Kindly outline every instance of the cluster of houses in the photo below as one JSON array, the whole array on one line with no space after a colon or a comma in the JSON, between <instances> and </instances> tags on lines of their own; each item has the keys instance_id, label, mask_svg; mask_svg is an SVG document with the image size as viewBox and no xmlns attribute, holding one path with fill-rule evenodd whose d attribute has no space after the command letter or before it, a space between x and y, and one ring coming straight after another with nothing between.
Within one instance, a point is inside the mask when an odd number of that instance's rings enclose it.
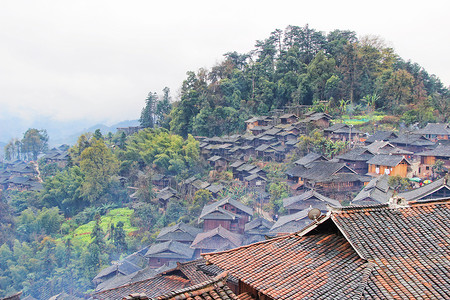
<instances>
[{"instance_id":1,"label":"cluster of houses","mask_svg":"<svg viewBox=\"0 0 450 300\"><path fill-rule=\"evenodd\" d=\"M301 299L323 299L360 298L369 299L390 298L409 299L416 298L439 299L447 298L450 280L447 268L450 262L447 254L450 250L447 240L450 211L450 179L448 175L429 184L396 196L392 194L386 182L387 175L383 175L371 181L361 192L354 206L341 207L337 201L311 191L298 198L292 197L285 200L286 208L295 214L310 206L322 210L327 206L326 213L308 213L311 222L288 234L279 234L254 243L238 242L243 223L247 221L247 208L238 202L225 199L205 206L199 221L203 226L203 230L180 224L161 230L157 246L148 247L131 255L125 260L102 271L95 280L109 279L98 284L94 299ZM261 235L261 228L281 228L261 218L245 223L243 230L244 235ZM151 265L138 270L131 264L140 263L146 258L152 257ZM377 197L382 204L367 205L367 198ZM206 252L200 252L202 257L198 258L196 245ZM228 242L223 242L225 235Z\"/></svg>"},{"instance_id":2,"label":"cluster of houses","mask_svg":"<svg viewBox=\"0 0 450 300\"><path fill-rule=\"evenodd\" d=\"M343 231L333 223L330 211L341 213L348 211L341 204L345 201L370 213L370 207L385 207L389 214L393 205L410 203L448 198L450 191L447 179L442 178L415 190L399 194L401 201L394 202L395 191L388 184L389 176L415 177L435 179L434 166L437 160L442 160L444 169L450 167L449 124L430 124L421 130L402 134L384 131L379 131L370 136L347 124L330 124L331 117L327 114L309 112L300 118L296 115L286 114L279 117L256 117L246 121L247 129L246 134L208 138L199 138L201 154L216 172L231 171L235 183L241 183L246 187L265 195L268 174L254 162L285 162L289 152L295 149L298 137L309 132L314 128L322 129L325 137L334 141L350 141L348 151L330 159L320 154L310 153L294 162L286 171L286 181L289 185L293 196L283 199L283 207L287 214L270 221L260 217L253 219L253 209L229 197L221 197L222 184L214 184L192 177L174 186L170 177L158 174L152 177L153 184L159 191L156 197L162 208L166 207L170 200L176 201L187 195L193 196L198 190L209 190L215 201L204 206L196 227L181 223L162 229L155 243L133 254L99 273L94 280L96 287L94 299L117 299L136 292L160 299L171 299L160 295L177 289L188 290L194 295L201 285L203 291L220 287L222 293L234 293L243 297L230 299L278 299L277 294L272 294L255 285L246 284L247 277L236 271L240 264L250 272L252 266L245 262L249 254L237 254L242 260L235 264L220 263L214 258L243 249L264 248L271 249L275 246L270 241L279 241L283 244L288 239L296 243L303 240L313 232L311 242L316 243L328 234L340 236L339 240L325 247L352 250L352 259L361 259L360 270L365 258L358 257L360 249L349 249L349 241L342 237ZM288 261L288 256L279 259L279 263ZM224 270L231 271L230 275L220 273ZM302 265L302 261L297 260L291 263ZM279 248L280 253L285 253L283 248ZM272 253L262 253L263 257Z\"/></svg>"},{"instance_id":3,"label":"cluster of houses","mask_svg":"<svg viewBox=\"0 0 450 300\"><path fill-rule=\"evenodd\" d=\"M2 168L0 168L0 190L34 191L41 191L43 188L42 181L39 177L39 173L37 164L33 162L27 162L19 160L9 162L7 161L2 163ZM41 158L47 163L51 164L53 163L62 168L66 166L69 160L68 151L69 146L65 145L61 145L46 152Z\"/></svg>"}]
</instances>

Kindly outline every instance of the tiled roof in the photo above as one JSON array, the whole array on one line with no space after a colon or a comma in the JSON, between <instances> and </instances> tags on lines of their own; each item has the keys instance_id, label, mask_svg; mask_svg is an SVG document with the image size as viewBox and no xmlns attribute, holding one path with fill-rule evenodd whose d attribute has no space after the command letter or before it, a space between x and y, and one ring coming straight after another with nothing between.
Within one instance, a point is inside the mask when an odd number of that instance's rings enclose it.
<instances>
[{"instance_id":1,"label":"tiled roof","mask_svg":"<svg viewBox=\"0 0 450 300\"><path fill-rule=\"evenodd\" d=\"M200 215L199 218L200 219L204 218L205 216L218 210L223 206L226 204L229 204L249 215L253 215L253 210L249 207L245 205L240 202L235 200L230 197L226 197L222 199L211 204L207 205L204 206Z\"/></svg>"},{"instance_id":2,"label":"tiled roof","mask_svg":"<svg viewBox=\"0 0 450 300\"><path fill-rule=\"evenodd\" d=\"M158 241L166 241L170 240L181 241L193 241L195 237L198 233L202 232L202 230L183 223L178 223L178 224L168 227L162 228L157 238Z\"/></svg>"},{"instance_id":3,"label":"tiled roof","mask_svg":"<svg viewBox=\"0 0 450 300\"><path fill-rule=\"evenodd\" d=\"M397 147L391 144L390 142L386 141L375 141L369 145L365 146L364 148L368 149L371 153L376 154L387 154L406 155L410 155L414 153Z\"/></svg>"},{"instance_id":4,"label":"tiled roof","mask_svg":"<svg viewBox=\"0 0 450 300\"><path fill-rule=\"evenodd\" d=\"M351 173L355 174L357 173L350 168L344 163L325 161L316 161L309 164L304 167L300 165L294 167L287 170L286 173L291 176L295 176L315 181L320 181L325 180L338 173Z\"/></svg>"},{"instance_id":5,"label":"tiled roof","mask_svg":"<svg viewBox=\"0 0 450 300\"><path fill-rule=\"evenodd\" d=\"M450 135L450 128L449 124L441 123L428 123L425 127L414 132L415 134L428 135Z\"/></svg>"},{"instance_id":6,"label":"tiled roof","mask_svg":"<svg viewBox=\"0 0 450 300\"><path fill-rule=\"evenodd\" d=\"M394 167L401 163L403 161L405 161L409 166L410 164L403 156L395 155L385 155L381 154L375 156L366 162L369 164L386 166L393 167Z\"/></svg>"},{"instance_id":7,"label":"tiled roof","mask_svg":"<svg viewBox=\"0 0 450 300\"><path fill-rule=\"evenodd\" d=\"M397 136L398 135L393 132L389 131L377 131L372 135L364 142L368 143L372 143L376 141L384 141L388 140L392 138L396 138Z\"/></svg>"},{"instance_id":8,"label":"tiled roof","mask_svg":"<svg viewBox=\"0 0 450 300\"><path fill-rule=\"evenodd\" d=\"M387 205L370 208L345 208L332 212L331 218L359 254L363 258L374 264L374 271L369 280L369 289L364 292L369 297L408 299L416 298L431 299L442 299L448 297L450 290L450 246L449 242L450 232L448 224L450 220L450 199L440 202L414 203L407 207L391 208ZM376 291L376 295L371 293Z\"/></svg>"},{"instance_id":9,"label":"tiled roof","mask_svg":"<svg viewBox=\"0 0 450 300\"><path fill-rule=\"evenodd\" d=\"M155 244L150 247L145 255L147 257L167 258L176 259L192 259L194 252L188 245L175 241L168 241L156 244Z\"/></svg>"},{"instance_id":10,"label":"tiled roof","mask_svg":"<svg viewBox=\"0 0 450 300\"><path fill-rule=\"evenodd\" d=\"M152 299L155 300L181 300L185 299L206 300L210 300L214 299L219 300L240 300L231 290L226 283L227 277L227 273L225 272L214 278L199 284L195 285L182 289L170 292L164 295L159 296Z\"/></svg>"},{"instance_id":11,"label":"tiled roof","mask_svg":"<svg viewBox=\"0 0 450 300\"><path fill-rule=\"evenodd\" d=\"M252 221L245 224L245 230L244 230L246 234L257 234L268 232L273 225L274 223L265 219L260 217L253 220Z\"/></svg>"},{"instance_id":12,"label":"tiled roof","mask_svg":"<svg viewBox=\"0 0 450 300\"><path fill-rule=\"evenodd\" d=\"M93 295L93 299L106 300L114 300L121 299L131 294L138 293L142 293L149 297L155 297L161 295L170 291L181 289L187 287L191 285L189 280L178 276L171 275L169 276L157 275L157 276L146 280L140 281L125 285L112 289L102 291Z\"/></svg>"},{"instance_id":13,"label":"tiled roof","mask_svg":"<svg viewBox=\"0 0 450 300\"><path fill-rule=\"evenodd\" d=\"M390 140L390 142L394 144L398 144L410 146L433 146L435 143L427 139L421 135L413 134L402 134L398 136L398 138Z\"/></svg>"},{"instance_id":14,"label":"tiled roof","mask_svg":"<svg viewBox=\"0 0 450 300\"><path fill-rule=\"evenodd\" d=\"M320 160L327 161L328 159L321 155L313 152L312 152L310 153L309 153L305 156L294 162L294 164L298 165L302 165L304 166L308 164L317 160Z\"/></svg>"},{"instance_id":15,"label":"tiled roof","mask_svg":"<svg viewBox=\"0 0 450 300\"><path fill-rule=\"evenodd\" d=\"M366 161L370 159L374 156L368 149L364 148L355 148L343 154L336 156L335 158L352 161Z\"/></svg>"},{"instance_id":16,"label":"tiled roof","mask_svg":"<svg viewBox=\"0 0 450 300\"><path fill-rule=\"evenodd\" d=\"M390 189L388 182L389 176L385 174L378 177L373 178L358 194L351 202L352 205L362 205L381 204L385 203L389 200L393 193L394 190Z\"/></svg>"},{"instance_id":17,"label":"tiled roof","mask_svg":"<svg viewBox=\"0 0 450 300\"><path fill-rule=\"evenodd\" d=\"M119 273L124 275L128 275L133 273L141 269L142 268L126 260L123 260L110 266L100 271L97 276L94 277L94 280L102 277L107 276L112 273Z\"/></svg>"},{"instance_id":18,"label":"tiled roof","mask_svg":"<svg viewBox=\"0 0 450 300\"><path fill-rule=\"evenodd\" d=\"M201 270L199 266L205 264L205 260L201 258L193 261L181 263L177 263L177 267L171 270L167 270L164 274L175 275L179 272L181 272L183 276L190 280L191 284L198 284L206 281L211 279L211 276Z\"/></svg>"},{"instance_id":19,"label":"tiled roof","mask_svg":"<svg viewBox=\"0 0 450 300\"><path fill-rule=\"evenodd\" d=\"M191 245L191 248L197 249L215 249L226 248L228 249L238 247L242 244L242 239L243 239L242 235L231 232L219 225L219 227L203 233L199 233Z\"/></svg>"},{"instance_id":20,"label":"tiled roof","mask_svg":"<svg viewBox=\"0 0 450 300\"><path fill-rule=\"evenodd\" d=\"M313 221L308 217L308 212L312 209L311 205L310 207L304 209L300 211L293 214L282 216L277 220L270 230L270 233L274 234L275 233L292 233L297 232L304 228L304 227Z\"/></svg>"},{"instance_id":21,"label":"tiled roof","mask_svg":"<svg viewBox=\"0 0 450 300\"><path fill-rule=\"evenodd\" d=\"M299 195L283 199L283 207L287 209L297 209L302 210L312 206L326 212L326 204L331 205L337 207L341 206L340 205L339 201L325 196L313 190L309 190Z\"/></svg>"},{"instance_id":22,"label":"tiled roof","mask_svg":"<svg viewBox=\"0 0 450 300\"><path fill-rule=\"evenodd\" d=\"M360 294L360 287L364 281L364 271L368 266L367 262L360 258L343 236L332 234L322 234L301 237L295 234L285 236L219 253L204 254L206 260L229 272L243 282L274 299L334 299L355 298Z\"/></svg>"},{"instance_id":23,"label":"tiled roof","mask_svg":"<svg viewBox=\"0 0 450 300\"><path fill-rule=\"evenodd\" d=\"M445 194L450 195L450 183L448 178L444 177L431 183L427 184L415 189L401 193L399 193L399 197L401 197L408 201L419 201L425 199L438 199L442 197L440 192L448 192Z\"/></svg>"},{"instance_id":24,"label":"tiled roof","mask_svg":"<svg viewBox=\"0 0 450 300\"><path fill-rule=\"evenodd\" d=\"M415 155L422 156L434 156L450 158L450 145L439 145L434 149L418 153Z\"/></svg>"},{"instance_id":25,"label":"tiled roof","mask_svg":"<svg viewBox=\"0 0 450 300\"><path fill-rule=\"evenodd\" d=\"M394 202L382 205L333 209L327 214L298 233L288 235L222 252L203 254L206 260L229 272L245 284L274 299L447 299L450 292L450 250L449 237L450 199L438 201L420 202L398 205Z\"/></svg>"}]
</instances>

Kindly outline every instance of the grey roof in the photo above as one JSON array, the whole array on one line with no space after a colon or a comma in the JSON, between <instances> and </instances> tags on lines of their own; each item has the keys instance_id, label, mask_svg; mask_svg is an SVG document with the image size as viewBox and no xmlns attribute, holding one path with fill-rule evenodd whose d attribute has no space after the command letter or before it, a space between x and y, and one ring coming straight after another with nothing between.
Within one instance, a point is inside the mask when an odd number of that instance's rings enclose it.
<instances>
[{"instance_id":1,"label":"grey roof","mask_svg":"<svg viewBox=\"0 0 450 300\"><path fill-rule=\"evenodd\" d=\"M177 191L169 187L166 187L159 192L156 197L157 199L161 199L165 201L171 198L172 197L179 197L175 194L177 194Z\"/></svg>"},{"instance_id":2,"label":"grey roof","mask_svg":"<svg viewBox=\"0 0 450 300\"><path fill-rule=\"evenodd\" d=\"M397 134L391 131L377 131L372 135L364 142L368 143L372 143L376 141L386 141L390 139L396 138L398 137Z\"/></svg>"},{"instance_id":3,"label":"grey roof","mask_svg":"<svg viewBox=\"0 0 450 300\"><path fill-rule=\"evenodd\" d=\"M219 192L223 190L224 188L225 187L221 184L212 184L205 189L207 190L214 194Z\"/></svg>"},{"instance_id":4,"label":"grey roof","mask_svg":"<svg viewBox=\"0 0 450 300\"><path fill-rule=\"evenodd\" d=\"M367 148L355 148L343 154L339 155L334 158L336 158L349 161L366 161L370 159L374 156Z\"/></svg>"},{"instance_id":5,"label":"grey roof","mask_svg":"<svg viewBox=\"0 0 450 300\"><path fill-rule=\"evenodd\" d=\"M340 203L336 200L325 196L313 190L309 190L297 196L290 197L283 199L283 207L288 208L293 208L293 206L297 206L295 208L305 209L307 207L303 207L302 202L306 202L307 200L313 200L317 203L316 205L308 204L308 206L311 205L316 208L323 210L327 204L329 204L335 207L341 207ZM293 204L301 204L298 206ZM309 204L312 201L308 201Z\"/></svg>"},{"instance_id":6,"label":"grey roof","mask_svg":"<svg viewBox=\"0 0 450 300\"><path fill-rule=\"evenodd\" d=\"M200 180L196 180L192 183L192 187L193 186L198 189L206 189L210 184L207 182L205 182Z\"/></svg>"},{"instance_id":7,"label":"grey roof","mask_svg":"<svg viewBox=\"0 0 450 300\"><path fill-rule=\"evenodd\" d=\"M247 163L245 164L244 164L237 168L238 173L239 172L244 171L250 171L255 168L257 167L251 164Z\"/></svg>"},{"instance_id":8,"label":"grey roof","mask_svg":"<svg viewBox=\"0 0 450 300\"><path fill-rule=\"evenodd\" d=\"M270 231L272 233L291 233L299 231L312 222L312 220L308 218L308 213L311 208L308 208L293 214L280 217L277 222L273 225Z\"/></svg>"},{"instance_id":9,"label":"grey roof","mask_svg":"<svg viewBox=\"0 0 450 300\"><path fill-rule=\"evenodd\" d=\"M241 246L243 240L243 236L239 234L231 232L219 225L219 227L206 232L199 233L196 238L191 245L191 248L212 249L229 249Z\"/></svg>"},{"instance_id":10,"label":"grey roof","mask_svg":"<svg viewBox=\"0 0 450 300\"><path fill-rule=\"evenodd\" d=\"M450 186L448 181L449 179L445 177L443 177L431 183L425 185L419 188L408 191L401 193L399 193L399 197L401 197L407 200L408 201L419 201L422 199L433 199L432 194L441 190L442 189L446 189L450 194Z\"/></svg>"},{"instance_id":11,"label":"grey roof","mask_svg":"<svg viewBox=\"0 0 450 300\"><path fill-rule=\"evenodd\" d=\"M324 129L324 132L336 132L334 131L339 130L345 127L350 127L344 123L338 123L336 124L335 124L329 127Z\"/></svg>"},{"instance_id":12,"label":"grey roof","mask_svg":"<svg viewBox=\"0 0 450 300\"><path fill-rule=\"evenodd\" d=\"M444 157L449 158L450 156L450 145L438 145L435 149L424 151L416 154L416 155L423 156L429 156Z\"/></svg>"},{"instance_id":13,"label":"grey roof","mask_svg":"<svg viewBox=\"0 0 450 300\"><path fill-rule=\"evenodd\" d=\"M294 117L298 119L298 118L299 117L294 114L286 113L288 114L285 114L281 116L280 115L280 119L285 119L289 118Z\"/></svg>"},{"instance_id":14,"label":"grey roof","mask_svg":"<svg viewBox=\"0 0 450 300\"><path fill-rule=\"evenodd\" d=\"M309 153L305 156L301 158L294 162L294 164L299 165L306 165L317 160L320 160L327 161L328 159L322 155L312 152L310 153Z\"/></svg>"},{"instance_id":15,"label":"grey roof","mask_svg":"<svg viewBox=\"0 0 450 300\"><path fill-rule=\"evenodd\" d=\"M196 235L202 231L202 230L183 223L178 223L178 224L168 227L164 227L160 232L156 240L161 241L167 241L171 240L178 241L193 241Z\"/></svg>"},{"instance_id":16,"label":"grey roof","mask_svg":"<svg viewBox=\"0 0 450 300\"><path fill-rule=\"evenodd\" d=\"M155 268L147 267L143 269L137 271L129 275L118 275L106 281L101 283L96 287L95 291L96 293L107 290L112 289L129 284L145 280L154 277L160 273L166 271L175 267L177 263L173 262L164 265L159 268Z\"/></svg>"},{"instance_id":17,"label":"grey roof","mask_svg":"<svg viewBox=\"0 0 450 300\"><path fill-rule=\"evenodd\" d=\"M204 218L207 215L214 212L219 210L223 205L228 204L232 205L233 206L251 216L253 215L253 210L249 207L245 205L240 202L235 200L230 197L226 197L222 199L211 204L207 205L204 206L199 218L200 219Z\"/></svg>"},{"instance_id":18,"label":"grey roof","mask_svg":"<svg viewBox=\"0 0 450 300\"><path fill-rule=\"evenodd\" d=\"M245 224L245 228L244 230L246 234L260 234L270 230L274 223L265 219L260 217L253 220L252 221Z\"/></svg>"},{"instance_id":19,"label":"grey roof","mask_svg":"<svg viewBox=\"0 0 450 300\"><path fill-rule=\"evenodd\" d=\"M360 192L351 202L352 205L363 205L384 204L389 200L393 193L393 191L388 184L389 176L385 174L381 175L381 176L373 178Z\"/></svg>"},{"instance_id":20,"label":"grey roof","mask_svg":"<svg viewBox=\"0 0 450 300\"><path fill-rule=\"evenodd\" d=\"M187 260L193 258L194 250L187 245L176 241L168 241L161 243L155 244L150 247L145 255L147 257L165 258L176 259L183 259Z\"/></svg>"},{"instance_id":21,"label":"grey roof","mask_svg":"<svg viewBox=\"0 0 450 300\"><path fill-rule=\"evenodd\" d=\"M374 154L396 154L409 155L414 154L414 153L397 147L391 144L390 142L386 141L376 141L372 143L371 144L364 147Z\"/></svg>"},{"instance_id":22,"label":"grey roof","mask_svg":"<svg viewBox=\"0 0 450 300\"><path fill-rule=\"evenodd\" d=\"M267 135L273 136L280 132L284 131L283 130L279 128L272 128L272 129L265 131L264 134Z\"/></svg>"},{"instance_id":23,"label":"grey roof","mask_svg":"<svg viewBox=\"0 0 450 300\"><path fill-rule=\"evenodd\" d=\"M208 161L210 161L214 162L225 158L221 157L223 156L213 156L209 158Z\"/></svg>"},{"instance_id":24,"label":"grey roof","mask_svg":"<svg viewBox=\"0 0 450 300\"><path fill-rule=\"evenodd\" d=\"M112 265L100 271L94 278L94 280L97 279L107 276L112 273L119 273L123 275L128 275L133 273L141 269L140 267L126 260L122 260L122 261L115 263Z\"/></svg>"},{"instance_id":25,"label":"grey roof","mask_svg":"<svg viewBox=\"0 0 450 300\"><path fill-rule=\"evenodd\" d=\"M243 177L244 181L251 181L255 179L259 179L258 178L263 181L267 181L268 180L264 177L257 174L252 174L248 176L244 178Z\"/></svg>"},{"instance_id":26,"label":"grey roof","mask_svg":"<svg viewBox=\"0 0 450 300\"><path fill-rule=\"evenodd\" d=\"M425 127L414 132L415 134L428 135L450 135L450 128L449 124L443 123L428 123Z\"/></svg>"},{"instance_id":27,"label":"grey roof","mask_svg":"<svg viewBox=\"0 0 450 300\"><path fill-rule=\"evenodd\" d=\"M378 154L380 155L375 155L374 157L367 161L368 164L379 165L391 167L395 167L403 161L406 161L410 166L410 163L403 156L397 155L390 155Z\"/></svg>"},{"instance_id":28,"label":"grey roof","mask_svg":"<svg viewBox=\"0 0 450 300\"><path fill-rule=\"evenodd\" d=\"M344 171L344 173L351 173L356 174L356 172L350 168L344 163L333 162L325 161L315 161L305 166L307 167L297 166L292 168L285 172L290 176L299 177L315 181L322 181L327 179L341 171Z\"/></svg>"},{"instance_id":29,"label":"grey roof","mask_svg":"<svg viewBox=\"0 0 450 300\"><path fill-rule=\"evenodd\" d=\"M390 140L391 143L404 145L411 146L423 146L423 147L427 146L431 146L435 145L435 143L427 139L421 135L413 134L402 134L398 136L398 138Z\"/></svg>"}]
</instances>

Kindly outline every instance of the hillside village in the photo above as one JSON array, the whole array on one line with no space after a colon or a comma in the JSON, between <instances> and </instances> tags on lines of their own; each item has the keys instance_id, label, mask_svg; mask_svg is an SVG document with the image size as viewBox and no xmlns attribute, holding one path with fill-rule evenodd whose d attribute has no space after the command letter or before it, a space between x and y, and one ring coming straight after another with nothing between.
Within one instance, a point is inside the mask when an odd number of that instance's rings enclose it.
<instances>
[{"instance_id":1,"label":"hillside village","mask_svg":"<svg viewBox=\"0 0 450 300\"><path fill-rule=\"evenodd\" d=\"M152 181L159 191L156 196L161 206L165 207L170 199L177 199L191 195L200 190L209 190L215 200L203 207L195 227L181 223L161 229L155 243L125 258L99 273L94 279L96 288L93 299L117 299L132 294L135 299L145 299L135 295L144 293L147 297L157 299L172 299L176 293L172 289L180 289L180 294L199 295L206 289L212 292L239 295L221 299L279 299L275 286L279 287L279 293L285 290L274 279L274 292L263 292L269 288L245 283L255 276L268 276L276 270L268 269L259 275L252 275L252 271L240 273L236 270L245 266L245 256L239 255L244 261L233 263L232 253L254 248L262 252L273 243L304 241L305 247L308 243L325 238L321 231L331 234L328 228L335 226L332 232L353 229L334 225L330 218L351 212L356 216L370 214L378 207L388 215L392 213L392 207L400 207L406 210L419 210L425 219L417 222L416 226L425 226L427 217L418 204L442 206L448 219L448 199L450 188L448 176L440 178L433 167L438 159L443 162L443 168L450 168L449 124L429 124L421 129L410 132L377 131L370 135L343 123L331 124L331 115L309 112L303 115L285 114L278 117L271 116L255 117L246 121L246 133L239 135L205 138L197 137L203 158L209 163L213 175L229 171L233 175L231 180L209 181L191 177L172 188L170 178L155 175ZM346 147L340 154L330 157L311 152L287 165L283 181L289 186L291 196L282 199L285 215L272 215L262 209L269 201L267 172L263 168L270 162L285 163L296 149L299 137L315 129L320 130L328 140L346 142ZM246 205L230 197L223 197L221 193L228 186L241 186L257 195L258 201L252 205ZM400 192L389 184L390 175L411 179L411 190ZM341 247L353 241L341 238L329 243L329 247ZM278 258L277 265L283 266L290 259L286 256ZM356 270L365 265L360 257L355 266ZM310 239L301 237L317 227ZM347 263L341 257L336 256L333 263ZM212 268L207 263L216 264L216 256L223 262ZM327 271L339 276L340 269L332 269ZM313 288L308 293L326 296ZM410 243L419 245L423 241L414 238ZM231 276L220 274L224 270L231 271ZM361 249L357 248L353 255L356 259ZM362 270L354 276L361 276L367 271ZM434 182L422 186L422 182L426 180ZM402 199L402 204L390 203ZM384 295L394 295L389 289ZM372 293L367 289L359 293ZM383 253L377 255L378 259L382 259ZM170 296L160 296L170 291ZM244 276L235 278L234 273ZM354 234L363 234L361 229ZM376 282L377 288L384 288ZM343 284L353 284L344 280ZM386 237L393 232L386 232ZM311 212L316 214L312 219Z\"/></svg>"}]
</instances>

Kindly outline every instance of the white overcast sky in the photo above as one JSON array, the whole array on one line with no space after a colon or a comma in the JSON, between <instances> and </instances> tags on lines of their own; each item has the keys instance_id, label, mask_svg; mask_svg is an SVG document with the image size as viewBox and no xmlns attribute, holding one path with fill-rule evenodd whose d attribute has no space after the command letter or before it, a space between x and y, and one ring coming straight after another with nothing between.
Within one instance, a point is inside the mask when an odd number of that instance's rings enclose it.
<instances>
[{"instance_id":1,"label":"white overcast sky","mask_svg":"<svg viewBox=\"0 0 450 300\"><path fill-rule=\"evenodd\" d=\"M138 118L148 92L153 91L160 93L165 86L170 87L174 98L189 69L195 71L202 67L209 68L222 59L224 53L230 51L247 52L253 49L256 40L265 38L276 28L285 29L287 25L303 26L308 23L311 28L326 32L336 29L355 31L360 36L369 34L382 36L404 59L419 63L430 73L438 75L447 87L450 83L450 1L384 1L285 1L281 0L265 1L194 1L161 1L31 0L0 0L0 118L11 117L31 118L42 117L59 120L85 119L110 123L123 120Z\"/></svg>"}]
</instances>

